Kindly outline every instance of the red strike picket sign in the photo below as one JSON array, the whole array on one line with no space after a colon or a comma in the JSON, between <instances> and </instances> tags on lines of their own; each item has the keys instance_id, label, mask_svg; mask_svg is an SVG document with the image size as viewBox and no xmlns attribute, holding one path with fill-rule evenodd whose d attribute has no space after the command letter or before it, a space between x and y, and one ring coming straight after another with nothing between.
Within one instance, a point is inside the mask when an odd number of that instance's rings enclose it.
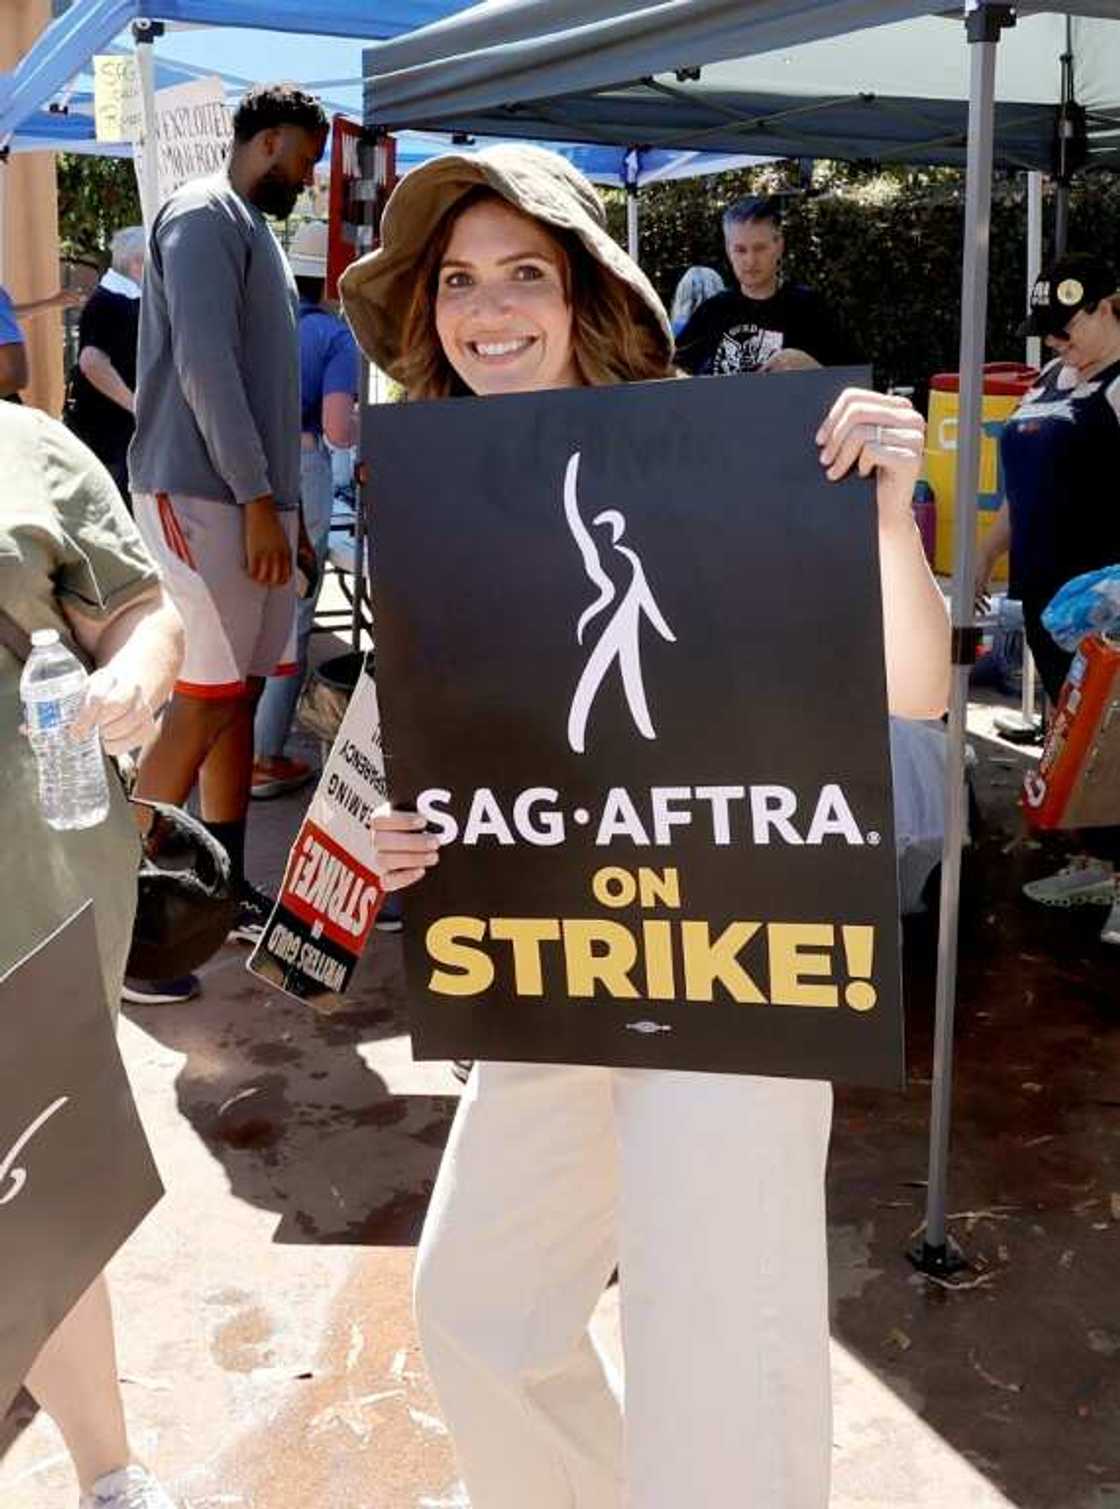
<instances>
[{"instance_id":1,"label":"red strike picket sign","mask_svg":"<svg viewBox=\"0 0 1120 1509\"><path fill-rule=\"evenodd\" d=\"M376 691L367 663L361 674L310 807L291 850L278 901L247 967L272 985L326 1013L337 1008L368 939L384 894L368 862L372 847L369 826L374 811L385 799L385 782Z\"/></svg>"}]
</instances>

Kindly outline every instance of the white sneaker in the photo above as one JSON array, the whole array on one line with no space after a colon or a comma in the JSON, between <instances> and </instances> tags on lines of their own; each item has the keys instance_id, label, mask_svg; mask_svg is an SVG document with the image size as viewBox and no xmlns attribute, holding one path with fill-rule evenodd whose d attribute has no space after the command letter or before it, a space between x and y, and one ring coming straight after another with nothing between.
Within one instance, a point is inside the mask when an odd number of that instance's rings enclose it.
<instances>
[{"instance_id":1,"label":"white sneaker","mask_svg":"<svg viewBox=\"0 0 1120 1509\"><path fill-rule=\"evenodd\" d=\"M1106 861L1080 856L1054 875L1023 885L1023 894L1031 900L1047 906L1068 907L1083 905L1112 905L1115 893L1115 876L1112 865Z\"/></svg>"},{"instance_id":2,"label":"white sneaker","mask_svg":"<svg viewBox=\"0 0 1120 1509\"><path fill-rule=\"evenodd\" d=\"M1116 887L1111 908L1100 933L1100 938L1103 943L1120 946L1120 886Z\"/></svg>"},{"instance_id":3,"label":"white sneaker","mask_svg":"<svg viewBox=\"0 0 1120 1509\"><path fill-rule=\"evenodd\" d=\"M78 1509L175 1509L174 1503L162 1486L147 1469L136 1463L102 1477L95 1482L91 1494L82 1496Z\"/></svg>"}]
</instances>

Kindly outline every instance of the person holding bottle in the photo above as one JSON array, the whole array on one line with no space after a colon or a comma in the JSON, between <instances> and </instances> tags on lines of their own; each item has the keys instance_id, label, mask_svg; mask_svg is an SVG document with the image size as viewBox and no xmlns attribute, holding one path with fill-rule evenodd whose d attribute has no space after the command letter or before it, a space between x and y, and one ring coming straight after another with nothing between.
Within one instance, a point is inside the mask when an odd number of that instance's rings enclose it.
<instances>
[{"instance_id":1,"label":"person holding bottle","mask_svg":"<svg viewBox=\"0 0 1120 1509\"><path fill-rule=\"evenodd\" d=\"M831 1448L824 1179L831 1111L830 1086L820 1081L506 1062L479 1062L463 1095L432 1198L417 1259L416 1306L421 1345L456 1446L466 1490L477 1509L669 1509L736 1501L767 1509L826 1509ZM674 376L669 318L645 275L609 236L599 195L568 162L543 149L505 145L436 159L404 176L384 212L381 248L348 269L341 282L344 309L366 354L414 399L598 387ZM853 470L876 477L888 702L903 717L936 717L946 705L950 632L942 599L926 564L910 506L923 448L924 423L906 399L850 389L840 394L816 437L823 474L833 481ZM415 814L388 811L373 819L373 867L390 891L416 883L439 858L436 842ZM627 1401L623 1431L617 1389L590 1340L587 1321L616 1263L620 1268Z\"/></svg>"},{"instance_id":2,"label":"person holding bottle","mask_svg":"<svg viewBox=\"0 0 1120 1509\"><path fill-rule=\"evenodd\" d=\"M60 424L31 408L0 404L0 602L16 630L28 635L50 632L93 667L72 732L78 740L96 730L106 755L132 751L150 735L154 716L170 694L184 651L181 619L163 591L157 570L109 475L88 449ZM0 723L5 775L1 818L10 854L36 856L36 863L0 866L0 972L7 972L93 896L100 958L100 988L116 1013L136 906L139 835L120 782L111 772L91 799L109 807L102 820L84 828L53 827L42 810L37 760L26 735L19 690L22 663L5 636L0 641ZM112 1316L106 1280L99 1277L41 1350L25 1386L60 1427L80 1483L82 1509L172 1509L172 1501L156 1479L131 1456L117 1374Z\"/></svg>"}]
</instances>

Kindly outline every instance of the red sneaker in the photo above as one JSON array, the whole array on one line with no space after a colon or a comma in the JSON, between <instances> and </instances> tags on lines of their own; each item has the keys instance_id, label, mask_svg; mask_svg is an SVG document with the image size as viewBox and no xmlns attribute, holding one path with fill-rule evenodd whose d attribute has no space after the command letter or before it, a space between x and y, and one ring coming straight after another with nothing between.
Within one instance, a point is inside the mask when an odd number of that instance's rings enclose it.
<instances>
[{"instance_id":1,"label":"red sneaker","mask_svg":"<svg viewBox=\"0 0 1120 1509\"><path fill-rule=\"evenodd\" d=\"M253 762L251 784L251 796L255 799L266 799L282 795L299 789L310 781L315 772L308 763L300 760L281 756L256 758Z\"/></svg>"}]
</instances>

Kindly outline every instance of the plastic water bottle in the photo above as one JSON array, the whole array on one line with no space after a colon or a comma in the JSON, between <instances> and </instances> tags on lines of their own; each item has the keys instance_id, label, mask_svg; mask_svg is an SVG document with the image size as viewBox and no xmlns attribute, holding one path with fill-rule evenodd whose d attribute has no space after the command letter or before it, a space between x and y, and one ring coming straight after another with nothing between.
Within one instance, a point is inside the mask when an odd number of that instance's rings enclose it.
<instances>
[{"instance_id":1,"label":"plastic water bottle","mask_svg":"<svg viewBox=\"0 0 1120 1509\"><path fill-rule=\"evenodd\" d=\"M37 761L41 810L48 825L59 830L85 829L101 823L108 816L110 799L99 735L95 728L85 739L74 740L69 729L84 700L88 677L80 661L61 643L57 630L38 630L31 635L32 649L21 676L20 691L28 736Z\"/></svg>"}]
</instances>

